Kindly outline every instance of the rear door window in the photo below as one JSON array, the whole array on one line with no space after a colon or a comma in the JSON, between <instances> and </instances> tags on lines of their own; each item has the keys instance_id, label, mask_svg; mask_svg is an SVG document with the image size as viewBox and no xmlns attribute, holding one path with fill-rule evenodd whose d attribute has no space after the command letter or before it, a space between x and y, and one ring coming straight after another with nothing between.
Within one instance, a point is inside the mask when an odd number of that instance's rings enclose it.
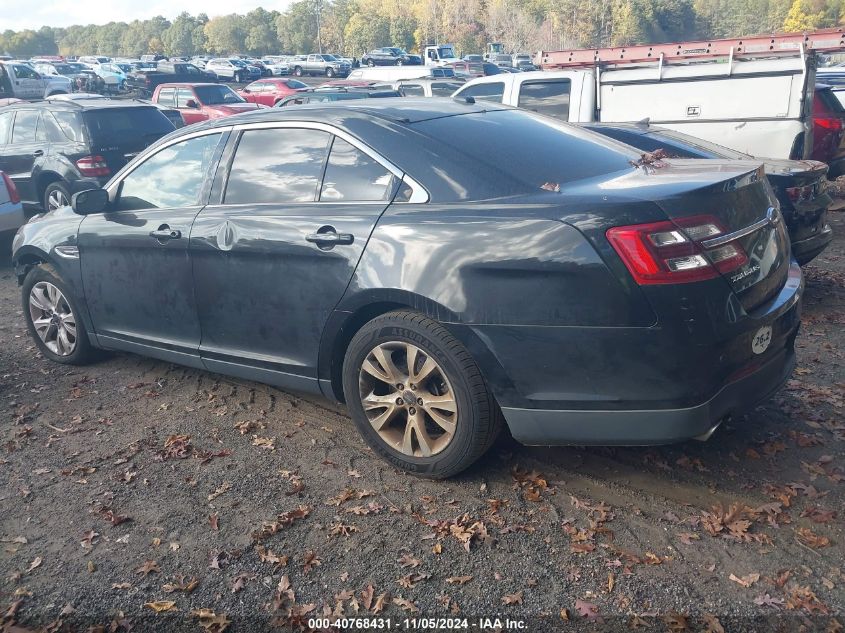
<instances>
[{"instance_id":1,"label":"rear door window","mask_svg":"<svg viewBox=\"0 0 845 633\"><path fill-rule=\"evenodd\" d=\"M320 202L343 201L389 201L394 189L394 179L392 174L378 162L343 139L335 137L332 146L323 181L320 198Z\"/></svg>"},{"instance_id":2,"label":"rear door window","mask_svg":"<svg viewBox=\"0 0 845 633\"><path fill-rule=\"evenodd\" d=\"M479 100L486 100L498 102L502 102L504 90L504 82L491 82L489 83L481 83L467 87L459 93L458 97L472 97Z\"/></svg>"},{"instance_id":3,"label":"rear door window","mask_svg":"<svg viewBox=\"0 0 845 633\"><path fill-rule=\"evenodd\" d=\"M0 114L0 144L5 144L9 142L10 138L10 134L15 113L16 112L13 111Z\"/></svg>"},{"instance_id":4,"label":"rear door window","mask_svg":"<svg viewBox=\"0 0 845 633\"><path fill-rule=\"evenodd\" d=\"M187 102L191 100L196 101L196 97L191 89L181 88L176 91L176 107L181 108L188 108Z\"/></svg>"},{"instance_id":5,"label":"rear door window","mask_svg":"<svg viewBox=\"0 0 845 633\"><path fill-rule=\"evenodd\" d=\"M38 123L36 135L36 140L56 143L66 142L67 140L59 125L50 112L44 111Z\"/></svg>"},{"instance_id":6,"label":"rear door window","mask_svg":"<svg viewBox=\"0 0 845 633\"><path fill-rule=\"evenodd\" d=\"M425 94L423 86L416 84L403 84L401 88L402 91L405 96L425 96Z\"/></svg>"},{"instance_id":7,"label":"rear door window","mask_svg":"<svg viewBox=\"0 0 845 633\"><path fill-rule=\"evenodd\" d=\"M84 127L80 123L79 117L74 112L60 111L52 113L65 136L72 141L81 142L84 140Z\"/></svg>"},{"instance_id":8,"label":"rear door window","mask_svg":"<svg viewBox=\"0 0 845 633\"><path fill-rule=\"evenodd\" d=\"M36 131L40 112L36 110L19 110L15 120L12 137L12 144L28 143L36 141Z\"/></svg>"},{"instance_id":9,"label":"rear door window","mask_svg":"<svg viewBox=\"0 0 845 633\"><path fill-rule=\"evenodd\" d=\"M437 82L433 82L431 85L432 96L437 97L449 97L461 86L455 83Z\"/></svg>"},{"instance_id":10,"label":"rear door window","mask_svg":"<svg viewBox=\"0 0 845 633\"><path fill-rule=\"evenodd\" d=\"M312 202L316 200L331 137L330 133L311 129L277 128L260 130L248 130L243 133L238 144L229 175L224 198L225 204L285 203Z\"/></svg>"},{"instance_id":11,"label":"rear door window","mask_svg":"<svg viewBox=\"0 0 845 633\"><path fill-rule=\"evenodd\" d=\"M171 88L166 88L160 90L157 102L162 105L168 106L172 107L175 106L175 89Z\"/></svg>"},{"instance_id":12,"label":"rear door window","mask_svg":"<svg viewBox=\"0 0 845 633\"><path fill-rule=\"evenodd\" d=\"M521 84L518 106L522 108L564 120L568 120L571 88L571 81L567 78L557 80L535 81L525 82Z\"/></svg>"}]
</instances>

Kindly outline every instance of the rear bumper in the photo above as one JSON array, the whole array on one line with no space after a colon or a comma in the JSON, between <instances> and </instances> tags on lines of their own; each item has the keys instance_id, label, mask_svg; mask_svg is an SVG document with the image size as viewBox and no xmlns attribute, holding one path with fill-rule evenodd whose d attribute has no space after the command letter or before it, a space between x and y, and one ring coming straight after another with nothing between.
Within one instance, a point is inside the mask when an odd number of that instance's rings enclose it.
<instances>
[{"instance_id":1,"label":"rear bumper","mask_svg":"<svg viewBox=\"0 0 845 633\"><path fill-rule=\"evenodd\" d=\"M812 236L801 240L795 241L791 243L792 253L799 264L803 265L809 262L820 254L831 242L833 238L833 231L829 224L824 224L823 228L819 232Z\"/></svg>"},{"instance_id":2,"label":"rear bumper","mask_svg":"<svg viewBox=\"0 0 845 633\"><path fill-rule=\"evenodd\" d=\"M647 445L672 443L706 435L728 417L742 413L768 398L788 380L795 366L794 334L788 346L749 375L727 385L710 399L696 406L678 409L579 411L502 408L512 434L517 441L527 445L564 445L568 444L589 445Z\"/></svg>"}]
</instances>

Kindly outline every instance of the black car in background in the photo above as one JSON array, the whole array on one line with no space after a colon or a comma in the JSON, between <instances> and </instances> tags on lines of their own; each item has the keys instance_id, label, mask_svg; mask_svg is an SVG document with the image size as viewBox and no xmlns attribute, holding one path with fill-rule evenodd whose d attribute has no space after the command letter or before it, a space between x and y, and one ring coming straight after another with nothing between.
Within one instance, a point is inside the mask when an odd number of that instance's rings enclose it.
<instances>
[{"instance_id":1,"label":"black car in background","mask_svg":"<svg viewBox=\"0 0 845 633\"><path fill-rule=\"evenodd\" d=\"M165 83L218 83L219 79L216 74L200 69L191 63L160 61L154 70L137 70L127 75L126 83L127 89L136 90L144 94L151 94L158 85Z\"/></svg>"},{"instance_id":2,"label":"black car in background","mask_svg":"<svg viewBox=\"0 0 845 633\"><path fill-rule=\"evenodd\" d=\"M175 129L174 124L154 105L104 99L89 99L76 101L56 99L33 103L18 103L0 108L0 169L12 178L24 204L49 210L69 204L73 193L102 185L131 159L152 143Z\"/></svg>"},{"instance_id":3,"label":"black car in background","mask_svg":"<svg viewBox=\"0 0 845 633\"><path fill-rule=\"evenodd\" d=\"M826 248L833 238L832 228L827 224L827 210L833 201L826 191L828 166L821 162L809 160L789 160L758 158L763 164L767 178L773 188L789 232L793 254L800 264L807 264ZM584 127L624 143L644 152L653 152L662 148L668 157L704 159L756 160L751 156L683 133L642 123L632 124L609 124L586 124Z\"/></svg>"},{"instance_id":4,"label":"black car in background","mask_svg":"<svg viewBox=\"0 0 845 633\"><path fill-rule=\"evenodd\" d=\"M503 422L525 444L652 444L709 436L724 418L738 414L773 393L792 373L803 282L773 195L760 165L741 161L680 160L637 166L638 152L600 135L523 110L448 99L362 99L355 102L264 110L187 126L146 149L101 189L77 194L72 207L46 213L21 228L13 241L13 260L30 333L43 356L59 363L80 364L91 360L93 347L122 350L345 401L359 430L374 452L398 467L428 477L447 477L469 466L491 446Z\"/></svg>"},{"instance_id":5,"label":"black car in background","mask_svg":"<svg viewBox=\"0 0 845 633\"><path fill-rule=\"evenodd\" d=\"M371 66L389 65L393 66L406 64L410 61L407 53L400 48L394 47L384 47L369 51L362 56L360 62L361 66Z\"/></svg>"}]
</instances>

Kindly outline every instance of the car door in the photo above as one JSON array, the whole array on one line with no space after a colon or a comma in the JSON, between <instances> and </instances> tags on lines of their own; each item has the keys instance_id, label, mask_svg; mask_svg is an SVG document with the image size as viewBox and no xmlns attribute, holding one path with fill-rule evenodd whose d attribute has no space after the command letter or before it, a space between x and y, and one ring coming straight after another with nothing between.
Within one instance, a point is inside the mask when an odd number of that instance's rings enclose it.
<instances>
[{"instance_id":1,"label":"car door","mask_svg":"<svg viewBox=\"0 0 845 633\"><path fill-rule=\"evenodd\" d=\"M86 216L79 227L78 240L82 277L86 302L98 340L105 347L125 350L197 367L202 367L197 351L201 339L188 245L193 221L208 197L213 169L219 159L228 132L217 129L199 132L173 140L148 155L108 186L110 203L108 212Z\"/></svg>"},{"instance_id":2,"label":"car door","mask_svg":"<svg viewBox=\"0 0 845 633\"><path fill-rule=\"evenodd\" d=\"M317 360L319 344L325 322L345 291L375 223L391 201L402 173L371 154L356 140L323 124L286 122L267 127L242 123L239 139L230 139L234 153L229 171L219 169L212 201L197 217L191 237L191 251L202 334L200 352L207 368L294 389L317 390Z\"/></svg>"},{"instance_id":3,"label":"car door","mask_svg":"<svg viewBox=\"0 0 845 633\"><path fill-rule=\"evenodd\" d=\"M23 201L28 204L37 205L41 202L34 182L32 178L32 172L35 161L44 154L47 148L47 142L37 140L37 128L41 110L33 108L29 109L23 108L15 111L4 113L4 120L13 121L8 143L0 147L0 170L4 171L14 182Z\"/></svg>"},{"instance_id":4,"label":"car door","mask_svg":"<svg viewBox=\"0 0 845 633\"><path fill-rule=\"evenodd\" d=\"M14 76L13 80L14 86L15 96L22 99L40 99L44 97L46 82L33 69L21 64L13 64L12 67Z\"/></svg>"},{"instance_id":5,"label":"car door","mask_svg":"<svg viewBox=\"0 0 845 633\"><path fill-rule=\"evenodd\" d=\"M180 112L187 126L188 125L207 120L210 116L205 112L202 104L191 87L178 87L175 92L176 106ZM192 101L195 105L191 108L188 103Z\"/></svg>"}]
</instances>

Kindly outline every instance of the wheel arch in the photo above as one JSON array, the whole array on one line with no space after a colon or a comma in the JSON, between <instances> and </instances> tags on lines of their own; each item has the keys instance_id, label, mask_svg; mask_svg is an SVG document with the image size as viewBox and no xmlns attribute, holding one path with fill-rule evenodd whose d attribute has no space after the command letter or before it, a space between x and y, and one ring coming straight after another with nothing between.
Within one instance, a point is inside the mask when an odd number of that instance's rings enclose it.
<instances>
[{"instance_id":1,"label":"wheel arch","mask_svg":"<svg viewBox=\"0 0 845 633\"><path fill-rule=\"evenodd\" d=\"M34 246L27 245L21 247L13 256L12 262L17 280L19 286L23 284L24 279L32 268L40 264L49 264L55 268L55 264L46 252Z\"/></svg>"},{"instance_id":2,"label":"wheel arch","mask_svg":"<svg viewBox=\"0 0 845 633\"><path fill-rule=\"evenodd\" d=\"M365 297L361 296L342 302L330 316L323 333L320 346L318 362L318 376L321 388L326 397L345 403L342 381L343 364L348 347L353 337L366 323L384 314L397 310L412 310L438 322L465 346L479 367L482 375L494 394L515 389L502 366L484 342L469 326L462 324L456 314L441 304L411 292L394 290L373 291L369 290Z\"/></svg>"},{"instance_id":3,"label":"wheel arch","mask_svg":"<svg viewBox=\"0 0 845 633\"><path fill-rule=\"evenodd\" d=\"M58 181L65 181L65 178L60 174L51 168L46 168L41 171L38 176L36 182L36 190L39 203L43 204L47 187L51 184Z\"/></svg>"}]
</instances>

